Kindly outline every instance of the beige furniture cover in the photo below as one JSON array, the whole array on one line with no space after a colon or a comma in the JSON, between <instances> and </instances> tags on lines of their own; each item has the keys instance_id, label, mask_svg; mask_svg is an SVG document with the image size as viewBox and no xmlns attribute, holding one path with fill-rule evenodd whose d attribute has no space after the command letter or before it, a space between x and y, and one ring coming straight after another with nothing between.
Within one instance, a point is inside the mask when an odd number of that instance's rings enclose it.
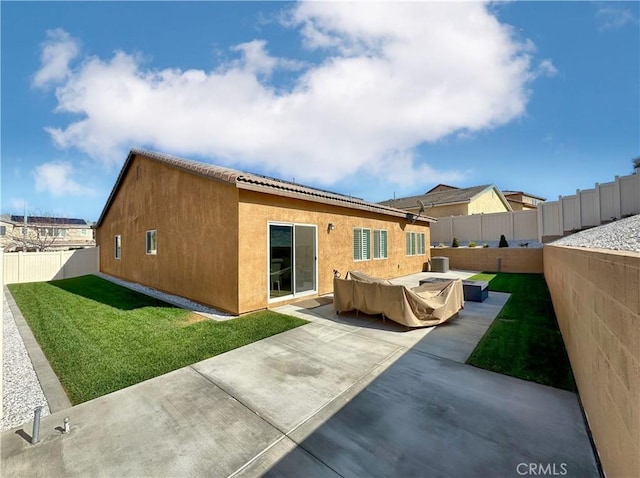
<instances>
[{"instance_id":1,"label":"beige furniture cover","mask_svg":"<svg viewBox=\"0 0 640 478\"><path fill-rule=\"evenodd\" d=\"M440 324L457 314L464 306L462 281L458 279L445 282L429 283L410 289L400 285L395 285L386 280L374 278L358 271L349 271L344 279L334 277L334 310L338 313L354 309L371 315L380 314L394 321L409 327L417 327L432 326Z\"/></svg>"}]
</instances>

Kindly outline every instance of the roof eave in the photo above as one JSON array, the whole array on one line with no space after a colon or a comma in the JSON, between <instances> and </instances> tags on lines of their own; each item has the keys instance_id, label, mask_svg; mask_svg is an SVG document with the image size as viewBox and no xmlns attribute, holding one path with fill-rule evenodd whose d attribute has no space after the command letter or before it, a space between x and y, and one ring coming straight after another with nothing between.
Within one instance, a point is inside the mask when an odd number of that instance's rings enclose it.
<instances>
[{"instance_id":1,"label":"roof eave","mask_svg":"<svg viewBox=\"0 0 640 478\"><path fill-rule=\"evenodd\" d=\"M356 202L352 202L320 196L314 196L284 189L275 189L271 187L253 183L236 182L236 188L272 195L331 205L342 207L349 209L355 209L400 218L407 218L407 211L393 208L381 207L377 207L368 204ZM432 223L437 222L437 219L427 216L421 216L415 220L425 223Z\"/></svg>"},{"instance_id":2,"label":"roof eave","mask_svg":"<svg viewBox=\"0 0 640 478\"><path fill-rule=\"evenodd\" d=\"M102 211L98 219L94 225L95 229L99 228L110 207L112 202L120 187L125 174L129 167L136 153L131 150L128 155L126 160L121 169L119 174Z\"/></svg>"}]
</instances>

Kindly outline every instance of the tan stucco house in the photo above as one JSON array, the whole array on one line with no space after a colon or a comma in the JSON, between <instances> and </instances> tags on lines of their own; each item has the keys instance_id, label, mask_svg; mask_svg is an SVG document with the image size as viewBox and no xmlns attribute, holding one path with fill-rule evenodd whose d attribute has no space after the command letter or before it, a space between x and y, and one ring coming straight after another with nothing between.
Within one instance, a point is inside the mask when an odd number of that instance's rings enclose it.
<instances>
[{"instance_id":1,"label":"tan stucco house","mask_svg":"<svg viewBox=\"0 0 640 478\"><path fill-rule=\"evenodd\" d=\"M132 149L128 156L96 225L96 239L100 249L100 270L105 273L171 293L236 314L274 306L298 299L332 292L334 269L342 272L357 269L375 276L389 278L422 271L429 258L430 228L432 218L338 194L289 182L140 149Z\"/></svg>"},{"instance_id":2,"label":"tan stucco house","mask_svg":"<svg viewBox=\"0 0 640 478\"><path fill-rule=\"evenodd\" d=\"M0 246L4 252L21 251L50 250L61 250L91 247L95 246L92 226L85 219L45 216L27 215L26 221L24 215L12 215L8 214L0 216Z\"/></svg>"},{"instance_id":3,"label":"tan stucco house","mask_svg":"<svg viewBox=\"0 0 640 478\"><path fill-rule=\"evenodd\" d=\"M521 191L504 191L502 192L514 211L531 210L537 209L540 203L545 202L545 198Z\"/></svg>"},{"instance_id":4,"label":"tan stucco house","mask_svg":"<svg viewBox=\"0 0 640 478\"><path fill-rule=\"evenodd\" d=\"M421 203L425 206L426 214L432 217L443 217L467 215L485 213L492 213L512 211L511 205L496 185L484 185L465 188L459 188L443 184L439 184L424 194L384 201L379 204L412 212L418 212Z\"/></svg>"}]
</instances>

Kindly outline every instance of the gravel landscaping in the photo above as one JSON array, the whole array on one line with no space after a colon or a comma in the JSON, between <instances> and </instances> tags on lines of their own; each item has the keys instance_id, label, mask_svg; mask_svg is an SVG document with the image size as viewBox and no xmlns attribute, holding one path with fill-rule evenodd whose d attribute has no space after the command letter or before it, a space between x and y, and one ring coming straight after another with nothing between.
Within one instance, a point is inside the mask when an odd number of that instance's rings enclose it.
<instances>
[{"instance_id":1,"label":"gravel landscaping","mask_svg":"<svg viewBox=\"0 0 640 478\"><path fill-rule=\"evenodd\" d=\"M216 321L227 320L235 318L236 316L202 305L182 297L162 292L152 288L144 286L140 284L126 281L103 273L94 274L101 278L143 294L150 296L168 303L203 315Z\"/></svg>"},{"instance_id":2,"label":"gravel landscaping","mask_svg":"<svg viewBox=\"0 0 640 478\"><path fill-rule=\"evenodd\" d=\"M554 245L559 245L592 248L596 248L627 251L640 252L640 215L636 215L631 217L618 220L608 224L590 229L578 232L553 242Z\"/></svg>"},{"instance_id":3,"label":"gravel landscaping","mask_svg":"<svg viewBox=\"0 0 640 478\"><path fill-rule=\"evenodd\" d=\"M42 417L50 414L49 407L34 370L32 366L31 361L18 330L12 313L6 298L3 293L3 351L2 355L3 365L2 388L2 419L0 425L0 431L5 431L19 426L33 419L33 411L36 406L43 406Z\"/></svg>"}]
</instances>

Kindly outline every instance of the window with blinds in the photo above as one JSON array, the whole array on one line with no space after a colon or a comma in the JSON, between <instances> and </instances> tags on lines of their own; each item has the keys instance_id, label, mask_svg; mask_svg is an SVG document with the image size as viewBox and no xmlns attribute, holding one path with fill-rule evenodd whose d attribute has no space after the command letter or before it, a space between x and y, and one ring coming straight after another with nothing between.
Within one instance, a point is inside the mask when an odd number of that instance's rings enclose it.
<instances>
[{"instance_id":1,"label":"window with blinds","mask_svg":"<svg viewBox=\"0 0 640 478\"><path fill-rule=\"evenodd\" d=\"M157 230L151 230L146 232L146 254L151 255L157 255Z\"/></svg>"},{"instance_id":2,"label":"window with blinds","mask_svg":"<svg viewBox=\"0 0 640 478\"><path fill-rule=\"evenodd\" d=\"M371 243L371 230L362 228L354 228L353 251L353 255L354 261L358 261L369 260L371 257L370 253Z\"/></svg>"},{"instance_id":3,"label":"window with blinds","mask_svg":"<svg viewBox=\"0 0 640 478\"><path fill-rule=\"evenodd\" d=\"M374 238L374 259L386 259L388 256L388 234L386 230L373 230Z\"/></svg>"},{"instance_id":4,"label":"window with blinds","mask_svg":"<svg viewBox=\"0 0 640 478\"><path fill-rule=\"evenodd\" d=\"M121 259L121 236L119 235L115 235L114 238L114 254L116 259Z\"/></svg>"},{"instance_id":5,"label":"window with blinds","mask_svg":"<svg viewBox=\"0 0 640 478\"><path fill-rule=\"evenodd\" d=\"M426 238L425 233L407 232L406 235L406 255L411 256L420 255L424 255L426 250Z\"/></svg>"}]
</instances>

